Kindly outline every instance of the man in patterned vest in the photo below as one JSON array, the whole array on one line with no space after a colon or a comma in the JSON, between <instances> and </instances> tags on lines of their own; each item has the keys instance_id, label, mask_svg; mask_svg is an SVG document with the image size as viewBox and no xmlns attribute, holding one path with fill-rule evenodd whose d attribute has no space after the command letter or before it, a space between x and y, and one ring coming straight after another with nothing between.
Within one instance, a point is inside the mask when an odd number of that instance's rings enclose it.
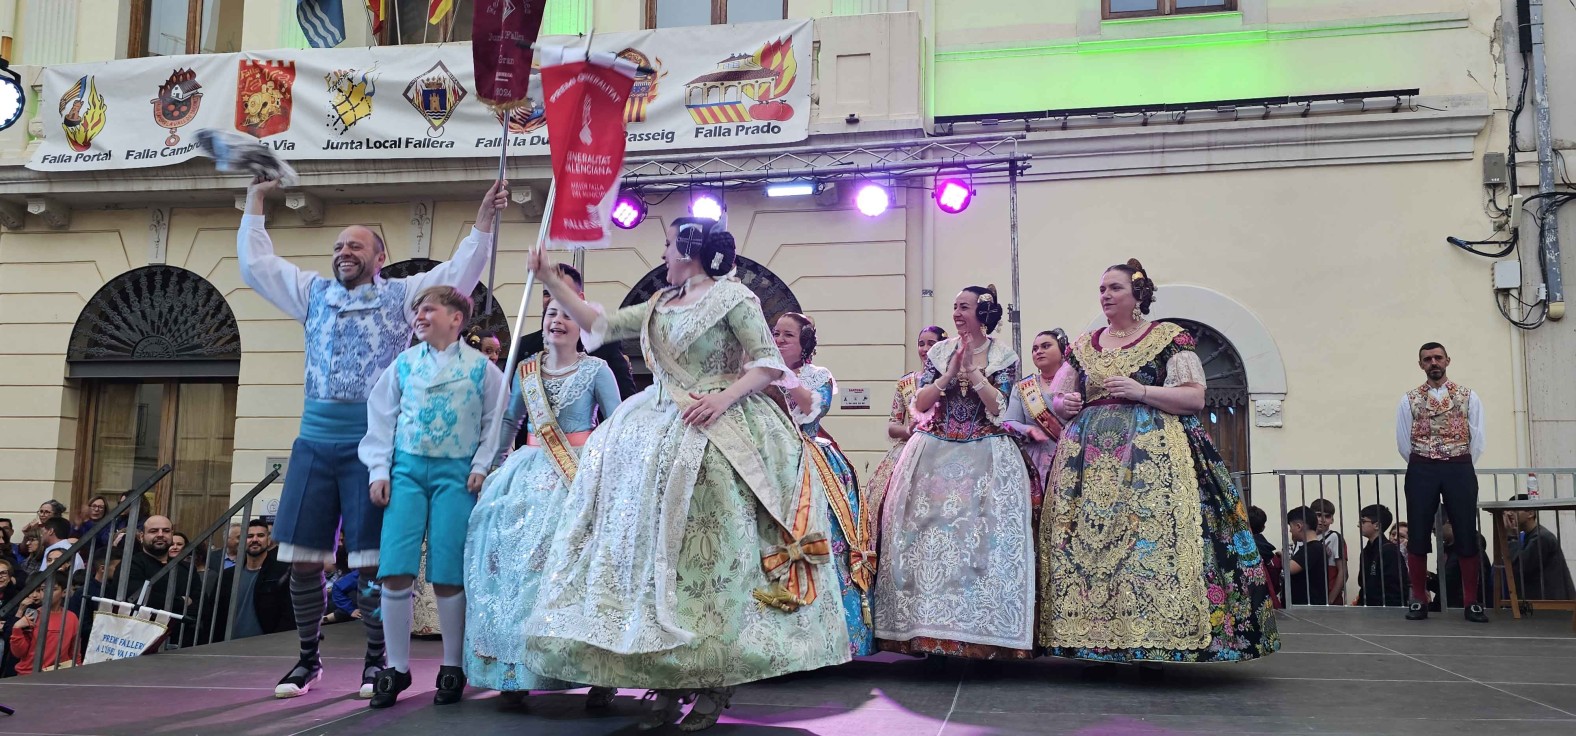
<instances>
[{"instance_id":1,"label":"man in patterned vest","mask_svg":"<svg viewBox=\"0 0 1576 736\"><path fill-rule=\"evenodd\" d=\"M457 247L452 259L427 272L402 279L383 279L378 275L387 258L383 239L369 227L355 225L345 228L334 243L331 278L303 270L276 254L264 226L263 203L278 183L264 180L249 187L246 209L237 234L239 268L244 283L305 328L305 398L299 435L292 447L274 530L281 561L291 562L290 593L300 645L300 659L275 688L276 698L301 696L323 674L318 642L326 605L324 563L333 561L341 525L351 566L360 570L360 609L369 639L359 696L372 698L375 675L385 664L384 635L376 610L379 599L371 587L377 572L382 512L370 502L368 469L358 458L358 445L366 433L367 399L378 377L411 342L414 298L425 286L450 285L467 294L476 287L491 251L494 214L508 204L506 182L495 182L481 201L471 233Z\"/></svg>"},{"instance_id":2,"label":"man in patterned vest","mask_svg":"<svg viewBox=\"0 0 1576 736\"><path fill-rule=\"evenodd\" d=\"M368 399L367 431L358 451L369 472L371 501L386 508L379 558L382 612L387 638L387 667L376 674L371 708L389 708L410 684L410 643L413 616L412 591L426 541L428 581L432 584L442 633L443 661L438 673L435 704L459 703L465 682L462 666L465 622L464 555L468 522L478 493L498 451L499 437L494 429L505 382L497 365L458 338L472 311L471 300L453 287L441 285L426 288L416 296L415 327L420 343L402 352L381 376Z\"/></svg>"},{"instance_id":3,"label":"man in patterned vest","mask_svg":"<svg viewBox=\"0 0 1576 736\"><path fill-rule=\"evenodd\" d=\"M1405 490L1411 534L1407 547L1407 565L1411 588L1407 620L1427 619L1426 564L1434 521L1442 500L1447 518L1458 532L1456 536L1466 606L1465 619L1475 623L1489 622L1478 598L1481 556L1477 541L1477 512L1478 487L1474 464L1484 450L1483 411L1476 393L1447 379L1446 373L1451 361L1444 346L1430 341L1419 349L1419 363L1428 381L1404 395L1398 408L1396 435L1400 454L1408 461Z\"/></svg>"}]
</instances>

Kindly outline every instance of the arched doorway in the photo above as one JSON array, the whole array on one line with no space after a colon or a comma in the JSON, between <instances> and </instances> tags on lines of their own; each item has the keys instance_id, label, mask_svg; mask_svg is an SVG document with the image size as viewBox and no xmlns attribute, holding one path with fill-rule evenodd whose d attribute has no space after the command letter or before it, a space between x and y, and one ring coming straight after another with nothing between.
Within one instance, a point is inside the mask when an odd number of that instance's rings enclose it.
<instances>
[{"instance_id":1,"label":"arched doorway","mask_svg":"<svg viewBox=\"0 0 1576 736\"><path fill-rule=\"evenodd\" d=\"M109 281L89 300L76 321L67 350L68 378L79 382L82 399L78 427L77 461L73 475L72 514L99 495L112 502L164 463L174 470L149 496L152 512L170 516L178 530L191 531L215 518L229 506L237 389L241 352L238 324L220 291L196 273L166 264L134 269Z\"/></svg>"},{"instance_id":2,"label":"arched doorway","mask_svg":"<svg viewBox=\"0 0 1576 736\"><path fill-rule=\"evenodd\" d=\"M1197 354L1204 367L1207 389L1204 409L1199 416L1228 466L1238 480L1245 496L1250 493L1251 484L1249 442L1252 412L1246 371L1241 356L1229 340L1218 331L1202 323L1184 319L1169 319L1185 328L1195 338Z\"/></svg>"},{"instance_id":3,"label":"arched doorway","mask_svg":"<svg viewBox=\"0 0 1576 736\"><path fill-rule=\"evenodd\" d=\"M761 303L763 313L768 320L785 312L802 312L799 302L788 285L762 264L739 255L736 260L736 277L757 296ZM667 286L666 265L659 265L640 279L621 303L621 307L636 305L649 300L661 289ZM650 384L650 372L641 353L638 339L624 340L622 348L631 363L637 384L643 387Z\"/></svg>"},{"instance_id":4,"label":"arched doorway","mask_svg":"<svg viewBox=\"0 0 1576 736\"><path fill-rule=\"evenodd\" d=\"M501 307L490 294L485 285L479 284L472 290L473 315L466 325L465 330L476 328L485 331L494 333L500 341L502 354L507 356L510 345L510 333L506 315ZM430 271L442 262L418 257L386 265L380 272L382 279L402 278ZM413 334L411 344L415 345L416 339Z\"/></svg>"}]
</instances>

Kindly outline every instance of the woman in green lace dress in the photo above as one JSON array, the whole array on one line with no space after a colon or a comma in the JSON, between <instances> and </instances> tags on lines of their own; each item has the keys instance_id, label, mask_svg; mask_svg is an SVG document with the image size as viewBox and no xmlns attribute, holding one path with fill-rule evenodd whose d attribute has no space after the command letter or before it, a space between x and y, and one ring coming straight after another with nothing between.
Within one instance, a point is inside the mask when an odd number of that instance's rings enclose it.
<instances>
[{"instance_id":1,"label":"woman in green lace dress","mask_svg":"<svg viewBox=\"0 0 1576 736\"><path fill-rule=\"evenodd\" d=\"M606 315L582 301L537 252L531 266L583 330L586 348L638 335L654 384L626 401L594 431L583 451L542 578L541 592L526 627L526 663L540 675L603 686L652 689L653 709L640 726L651 729L677 720L683 702L695 702L679 728L696 731L714 724L736 684L847 662L850 645L826 528L826 483L807 456L800 432L761 390L769 385L798 386L773 342L755 295L731 276L735 257L733 238L713 223L683 217L670 227L664 257L669 285L648 302Z\"/></svg>"}]
</instances>

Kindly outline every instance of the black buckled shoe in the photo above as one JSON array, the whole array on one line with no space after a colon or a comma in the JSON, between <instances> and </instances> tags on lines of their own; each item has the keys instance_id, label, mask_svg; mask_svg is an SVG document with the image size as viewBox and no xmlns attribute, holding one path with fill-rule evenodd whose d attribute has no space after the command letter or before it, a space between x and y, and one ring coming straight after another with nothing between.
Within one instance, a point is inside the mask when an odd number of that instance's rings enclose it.
<instances>
[{"instance_id":1,"label":"black buckled shoe","mask_svg":"<svg viewBox=\"0 0 1576 736\"><path fill-rule=\"evenodd\" d=\"M406 672L401 672L394 668L390 667L378 671L374 684L374 691L369 704L371 708L377 709L390 707L395 704L399 694L411 686L412 680L410 673Z\"/></svg>"},{"instance_id":2,"label":"black buckled shoe","mask_svg":"<svg viewBox=\"0 0 1576 736\"><path fill-rule=\"evenodd\" d=\"M1407 620L1423 620L1428 618L1427 603L1414 599L1408 602L1406 617Z\"/></svg>"},{"instance_id":3,"label":"black buckled shoe","mask_svg":"<svg viewBox=\"0 0 1576 736\"><path fill-rule=\"evenodd\" d=\"M1480 604L1474 603L1466 608L1464 616L1466 621L1476 623L1489 623L1489 619L1486 614L1483 608Z\"/></svg>"},{"instance_id":4,"label":"black buckled shoe","mask_svg":"<svg viewBox=\"0 0 1576 736\"><path fill-rule=\"evenodd\" d=\"M436 680L436 691L434 695L434 704L439 705L446 705L456 703L461 700L466 683L466 679L462 667L445 665L440 667Z\"/></svg>"},{"instance_id":5,"label":"black buckled shoe","mask_svg":"<svg viewBox=\"0 0 1576 736\"><path fill-rule=\"evenodd\" d=\"M381 657L372 657L368 656L364 660L363 674L358 695L359 699L370 699L374 694L377 674L386 666L385 658Z\"/></svg>"}]
</instances>

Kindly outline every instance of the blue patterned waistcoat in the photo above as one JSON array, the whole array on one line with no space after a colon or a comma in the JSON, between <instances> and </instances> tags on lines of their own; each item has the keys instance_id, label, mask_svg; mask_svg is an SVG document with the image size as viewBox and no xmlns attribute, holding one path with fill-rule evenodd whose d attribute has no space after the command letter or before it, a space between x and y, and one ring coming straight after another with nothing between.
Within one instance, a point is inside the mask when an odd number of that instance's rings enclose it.
<instances>
[{"instance_id":1,"label":"blue patterned waistcoat","mask_svg":"<svg viewBox=\"0 0 1576 736\"><path fill-rule=\"evenodd\" d=\"M413 331L406 308L406 283L402 280L380 280L348 291L334 279L318 278L313 282L305 330L305 398L309 401L366 402L380 374L409 343Z\"/></svg>"},{"instance_id":2,"label":"blue patterned waistcoat","mask_svg":"<svg viewBox=\"0 0 1576 736\"><path fill-rule=\"evenodd\" d=\"M400 412L395 433L395 447L398 452L426 457L471 459L480 445L484 407L485 379L488 361L482 353L462 343L456 343L458 349L440 369L435 350L423 342L399 354L394 363L401 392Z\"/></svg>"}]
</instances>

